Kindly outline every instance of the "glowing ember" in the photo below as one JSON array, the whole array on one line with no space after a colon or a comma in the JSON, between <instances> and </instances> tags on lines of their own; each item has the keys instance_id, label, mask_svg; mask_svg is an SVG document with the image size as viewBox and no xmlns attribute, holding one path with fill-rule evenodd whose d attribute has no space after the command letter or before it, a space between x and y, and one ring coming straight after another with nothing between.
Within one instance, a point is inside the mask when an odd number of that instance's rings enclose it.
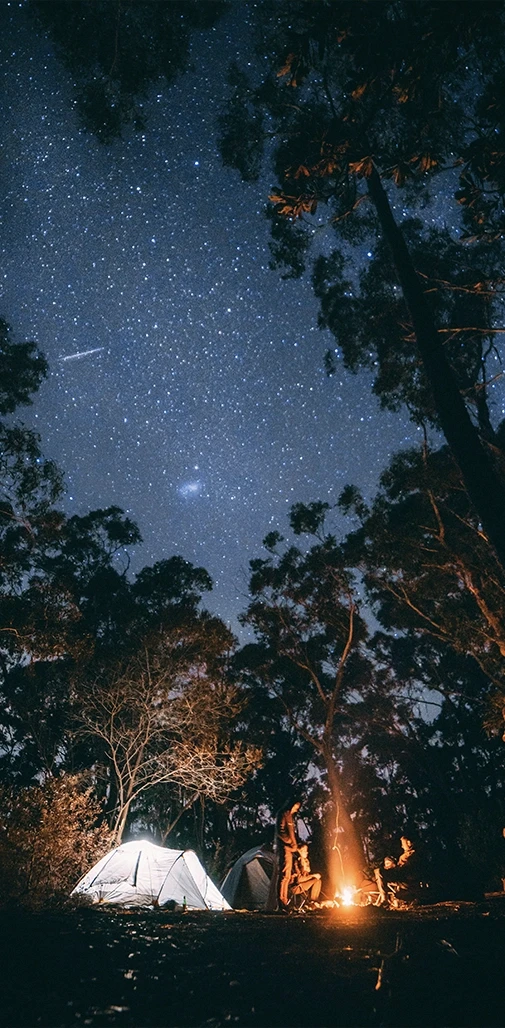
<instances>
[{"instance_id":1,"label":"glowing ember","mask_svg":"<svg viewBox=\"0 0 505 1028\"><path fill-rule=\"evenodd\" d=\"M343 887L340 895L340 899L343 905L348 906L354 904L355 887L351 886Z\"/></svg>"}]
</instances>

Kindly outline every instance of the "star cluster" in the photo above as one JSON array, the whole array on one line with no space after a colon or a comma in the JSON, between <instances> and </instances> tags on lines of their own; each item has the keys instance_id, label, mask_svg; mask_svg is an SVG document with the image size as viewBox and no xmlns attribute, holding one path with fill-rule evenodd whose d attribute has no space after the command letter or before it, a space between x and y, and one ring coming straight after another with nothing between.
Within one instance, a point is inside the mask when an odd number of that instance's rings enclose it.
<instances>
[{"instance_id":1,"label":"star cluster","mask_svg":"<svg viewBox=\"0 0 505 1028\"><path fill-rule=\"evenodd\" d=\"M292 503L320 499L334 504L345 482L353 481L370 496L391 452L419 437L407 418L378 411L367 374L324 376L323 354L335 341L317 328L317 306L308 281L284 281L269 268L268 225L264 216L265 184L246 185L223 166L217 149L215 121L226 95L225 72L228 61L237 58L239 5L211 32L195 37L193 68L170 87L156 88L145 101L146 129L105 146L80 130L72 99L72 87L44 35L35 33L22 3L6 4L3 11L4 158L1 172L4 216L0 313L12 325L16 339L34 338L50 362L50 376L23 417L40 432L45 454L55 458L67 475L66 509L72 513L117 503L138 522L144 540L133 556L133 570L176 553L208 570L216 586L207 604L236 628L236 613L246 605L248 559L260 553L262 536L274 528L284 532Z\"/></svg>"}]
</instances>

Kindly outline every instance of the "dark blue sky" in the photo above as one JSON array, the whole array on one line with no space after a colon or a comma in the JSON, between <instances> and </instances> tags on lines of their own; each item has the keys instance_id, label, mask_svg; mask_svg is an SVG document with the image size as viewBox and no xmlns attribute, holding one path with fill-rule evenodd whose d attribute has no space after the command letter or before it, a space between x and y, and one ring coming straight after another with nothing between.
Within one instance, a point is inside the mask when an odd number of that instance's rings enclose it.
<instances>
[{"instance_id":1,"label":"dark blue sky","mask_svg":"<svg viewBox=\"0 0 505 1028\"><path fill-rule=\"evenodd\" d=\"M47 40L28 23L24 4L12 3L3 9L4 152L0 173L3 212L0 314L11 323L16 340L35 339L50 361L50 376L23 417L40 431L45 454L55 458L66 473L68 511L82 513L96 506L121 505L139 524L144 541L133 556L133 570L176 553L208 569L216 585L208 604L236 628L235 615L246 603L248 559L261 553L261 540L268 530L286 528L291 503L319 499L334 503L345 483L353 481L370 495L392 451L420 437L406 417L379 412L368 374L325 376L322 357L334 339L317 328L317 307L308 281L284 281L268 267L268 224L263 214L267 183L244 185L236 174L222 167L216 144L216 118L224 100L226 63L241 56L245 5L239 3L214 30L194 38L193 69L172 86L153 89L145 104L146 130L105 146L79 130L70 85Z\"/></svg>"}]
</instances>

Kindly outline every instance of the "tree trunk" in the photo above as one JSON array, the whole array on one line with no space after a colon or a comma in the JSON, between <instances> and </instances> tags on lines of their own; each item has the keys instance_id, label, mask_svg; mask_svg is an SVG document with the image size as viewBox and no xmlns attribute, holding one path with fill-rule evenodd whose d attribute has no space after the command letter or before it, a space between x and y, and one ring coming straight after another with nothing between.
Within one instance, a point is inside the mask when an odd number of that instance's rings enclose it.
<instances>
[{"instance_id":1,"label":"tree trunk","mask_svg":"<svg viewBox=\"0 0 505 1028\"><path fill-rule=\"evenodd\" d=\"M505 486L495 468L488 451L481 441L477 430L471 420L459 390L452 370L447 360L420 282L414 267L404 238L394 219L387 196L375 167L367 180L369 194L375 206L383 233L390 247L403 294L411 316L418 347L430 385L442 429L461 472L466 489L501 564L505 569Z\"/></svg>"},{"instance_id":2,"label":"tree trunk","mask_svg":"<svg viewBox=\"0 0 505 1028\"><path fill-rule=\"evenodd\" d=\"M168 837L184 814L195 802L198 799L199 793L195 792L190 798L183 803L179 812L163 831L160 832L162 845L165 846Z\"/></svg>"},{"instance_id":3,"label":"tree trunk","mask_svg":"<svg viewBox=\"0 0 505 1028\"><path fill-rule=\"evenodd\" d=\"M335 816L335 832L329 848L329 870L331 882L332 894L341 890L343 886L358 885L361 878L364 861L364 856L356 828L347 811L346 806L342 799L342 795L339 772L331 751L327 748L324 753L324 757Z\"/></svg>"},{"instance_id":4,"label":"tree trunk","mask_svg":"<svg viewBox=\"0 0 505 1028\"><path fill-rule=\"evenodd\" d=\"M131 800L127 800L123 806L116 821L114 828L113 842L114 846L121 846L123 836L126 826Z\"/></svg>"}]
</instances>

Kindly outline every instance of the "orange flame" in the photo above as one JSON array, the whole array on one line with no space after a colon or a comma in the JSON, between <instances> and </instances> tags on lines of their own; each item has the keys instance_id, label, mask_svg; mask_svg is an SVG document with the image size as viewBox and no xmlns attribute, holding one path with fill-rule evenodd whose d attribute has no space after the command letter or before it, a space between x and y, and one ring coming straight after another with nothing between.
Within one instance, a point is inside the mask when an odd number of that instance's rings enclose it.
<instances>
[{"instance_id":1,"label":"orange flame","mask_svg":"<svg viewBox=\"0 0 505 1028\"><path fill-rule=\"evenodd\" d=\"M343 886L339 898L344 906L350 906L354 904L354 899L356 890L354 886Z\"/></svg>"}]
</instances>

